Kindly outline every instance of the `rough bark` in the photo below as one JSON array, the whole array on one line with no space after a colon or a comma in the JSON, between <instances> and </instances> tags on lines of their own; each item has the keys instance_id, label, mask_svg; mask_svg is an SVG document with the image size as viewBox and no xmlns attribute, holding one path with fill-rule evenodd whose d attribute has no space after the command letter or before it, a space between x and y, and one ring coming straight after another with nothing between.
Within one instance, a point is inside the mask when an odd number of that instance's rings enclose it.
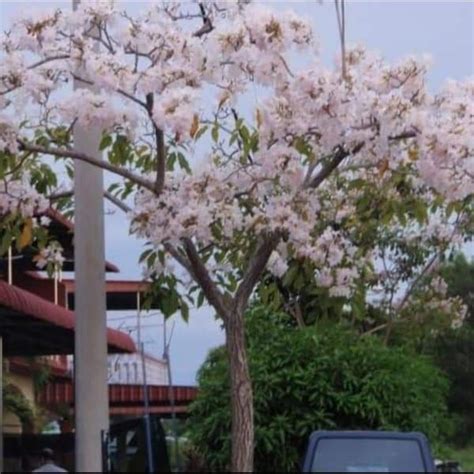
<instances>
[{"instance_id":1,"label":"rough bark","mask_svg":"<svg viewBox=\"0 0 474 474\"><path fill-rule=\"evenodd\" d=\"M254 444L254 425L253 394L245 342L244 323L244 312L235 310L225 321L227 348L230 369L231 385L232 427L232 445L231 472L253 472Z\"/></svg>"},{"instance_id":2,"label":"rough bark","mask_svg":"<svg viewBox=\"0 0 474 474\"><path fill-rule=\"evenodd\" d=\"M232 439L231 472L253 472L254 448L254 423L253 396L245 340L245 331L244 316L249 299L265 268L272 251L276 248L281 236L276 233L262 238L247 265L240 285L233 298L222 294L212 279L193 242L189 239L182 239L185 256L173 255L190 273L203 291L207 299L222 319L225 327L227 351L229 363L231 387Z\"/></svg>"}]
</instances>

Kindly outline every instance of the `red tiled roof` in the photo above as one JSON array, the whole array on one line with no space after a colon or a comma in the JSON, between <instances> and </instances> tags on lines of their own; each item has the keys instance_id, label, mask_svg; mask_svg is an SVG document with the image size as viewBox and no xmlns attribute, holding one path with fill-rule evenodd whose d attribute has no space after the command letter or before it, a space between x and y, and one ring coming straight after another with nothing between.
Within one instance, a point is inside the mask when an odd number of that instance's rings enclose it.
<instances>
[{"instance_id":1,"label":"red tiled roof","mask_svg":"<svg viewBox=\"0 0 474 474\"><path fill-rule=\"evenodd\" d=\"M45 300L38 296L0 280L0 306L12 310L16 313L14 317L9 316L9 329L10 333L15 330L14 325L17 320L19 324L18 331L25 331L28 327L22 319L24 318L31 319L44 323L46 329L51 326L63 329L73 333L75 320L73 312ZM107 329L107 339L110 352L125 352L132 353L136 351L135 344L129 335L113 329ZM5 317L0 313L0 321ZM0 322L0 331L3 325ZM72 346L69 352L73 352Z\"/></svg>"}]
</instances>

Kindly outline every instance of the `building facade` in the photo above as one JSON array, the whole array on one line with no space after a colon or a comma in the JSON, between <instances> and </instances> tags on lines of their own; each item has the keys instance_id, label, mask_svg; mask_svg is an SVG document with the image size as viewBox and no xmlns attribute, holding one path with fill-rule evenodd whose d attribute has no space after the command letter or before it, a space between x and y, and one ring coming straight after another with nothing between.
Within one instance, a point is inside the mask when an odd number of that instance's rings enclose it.
<instances>
[{"instance_id":1,"label":"building facade","mask_svg":"<svg viewBox=\"0 0 474 474\"><path fill-rule=\"evenodd\" d=\"M168 375L167 364L164 360L158 359L146 354L143 359L139 353L131 354L114 355L109 357L108 371L110 384L133 385L142 385L144 382L144 368L145 370L146 381L148 385L168 385Z\"/></svg>"},{"instance_id":2,"label":"building facade","mask_svg":"<svg viewBox=\"0 0 474 474\"><path fill-rule=\"evenodd\" d=\"M131 354L121 354L109 355L108 362L108 379L109 385L141 385L144 383L143 362L144 364L146 380L147 385L168 385L168 373L166 361L154 357L145 353L143 360L140 353L133 353ZM69 356L68 361L69 374L73 378L73 358Z\"/></svg>"}]
</instances>

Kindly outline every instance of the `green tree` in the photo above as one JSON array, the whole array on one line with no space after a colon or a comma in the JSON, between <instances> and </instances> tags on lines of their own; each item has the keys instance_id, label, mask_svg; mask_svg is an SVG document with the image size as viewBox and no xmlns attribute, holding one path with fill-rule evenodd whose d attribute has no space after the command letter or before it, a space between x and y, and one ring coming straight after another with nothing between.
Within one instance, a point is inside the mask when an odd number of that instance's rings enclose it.
<instances>
[{"instance_id":1,"label":"green tree","mask_svg":"<svg viewBox=\"0 0 474 474\"><path fill-rule=\"evenodd\" d=\"M9 382L8 378L4 377L2 381L3 409L12 413L18 417L23 427L27 431L31 431L34 429L35 419L35 412L29 400L24 395L18 387Z\"/></svg>"},{"instance_id":2,"label":"green tree","mask_svg":"<svg viewBox=\"0 0 474 474\"><path fill-rule=\"evenodd\" d=\"M468 260L462 252L454 256L453 260L445 264L441 272L448 285L448 294L452 296L459 296L463 301L467 308L466 323L474 327L474 260Z\"/></svg>"},{"instance_id":3,"label":"green tree","mask_svg":"<svg viewBox=\"0 0 474 474\"><path fill-rule=\"evenodd\" d=\"M427 434L432 442L441 442L449 424L445 401L448 384L441 372L427 359L413 354L405 348L388 348L375 336L362 337L341 324L327 323L299 329L291 327L289 317L282 313L275 314L260 306L249 312L247 333L251 375L255 389L255 413L256 427L255 470L262 472L287 472L295 469L303 455L310 432L317 429L383 429L420 430ZM212 470L228 469L230 457L230 422L229 370L224 348L219 348L210 353L199 374L200 394L191 409L190 438Z\"/></svg>"},{"instance_id":4,"label":"green tree","mask_svg":"<svg viewBox=\"0 0 474 474\"><path fill-rule=\"evenodd\" d=\"M456 421L452 440L456 445L465 446L474 439L474 330L466 325L465 327L440 334L435 338L430 348L435 362L446 374L450 381L450 389L448 399L448 410L456 416Z\"/></svg>"},{"instance_id":5,"label":"green tree","mask_svg":"<svg viewBox=\"0 0 474 474\"><path fill-rule=\"evenodd\" d=\"M465 323L459 328L442 332L433 339L429 349L437 364L447 375L451 383L448 401L449 410L456 415L457 421L453 438L454 443L460 445L466 445L474 439L474 366L472 362L474 358L474 260L469 261L464 254L458 254L443 266L441 272L448 285L448 295L460 297L467 308Z\"/></svg>"}]
</instances>

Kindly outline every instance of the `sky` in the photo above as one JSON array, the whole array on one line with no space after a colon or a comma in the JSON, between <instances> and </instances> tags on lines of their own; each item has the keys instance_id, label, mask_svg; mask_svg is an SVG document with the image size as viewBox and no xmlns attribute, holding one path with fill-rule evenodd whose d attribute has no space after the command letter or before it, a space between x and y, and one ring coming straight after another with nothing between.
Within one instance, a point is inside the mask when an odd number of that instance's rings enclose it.
<instances>
[{"instance_id":1,"label":"sky","mask_svg":"<svg viewBox=\"0 0 474 474\"><path fill-rule=\"evenodd\" d=\"M378 0L366 1L346 0L346 35L348 44L363 44L382 53L390 61L404 56L430 54L433 60L433 66L429 76L429 85L432 91L439 89L447 78L462 79L474 75L474 1L390 1ZM167 322L169 335L174 325L170 347L173 378L174 384L187 385L194 384L197 371L210 349L224 343L223 333L210 308L205 307L198 310L192 310L189 323L185 323L178 317ZM113 278L141 279L141 270L137 262L142 249L140 242L128 235L128 225L121 212L108 209L106 216L106 252L108 260L117 264L122 272ZM339 50L337 27L333 0L326 0L322 2L312 1L265 1L277 9L292 9L313 22L323 61L328 64L332 62ZM143 317L144 339L147 351L161 357L163 347L163 319L158 313ZM32 2L0 0L0 30L5 29L11 18L24 8L32 8ZM133 337L136 333L133 326L136 316L130 312L109 313L109 325L130 331ZM36 0L34 7L46 8L61 6L68 9L70 1L55 2ZM147 2L122 2L132 12L145 7Z\"/></svg>"}]
</instances>

